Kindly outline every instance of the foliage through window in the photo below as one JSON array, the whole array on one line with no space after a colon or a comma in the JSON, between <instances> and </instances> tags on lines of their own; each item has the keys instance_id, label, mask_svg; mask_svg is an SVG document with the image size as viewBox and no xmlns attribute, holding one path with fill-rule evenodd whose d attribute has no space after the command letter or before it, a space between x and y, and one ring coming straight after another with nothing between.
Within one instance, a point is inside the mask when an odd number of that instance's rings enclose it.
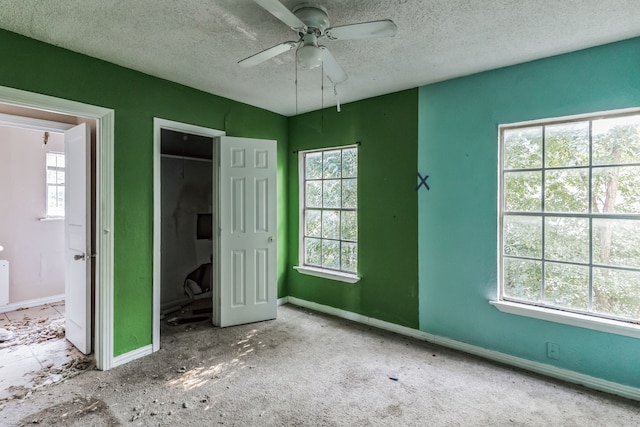
<instances>
[{"instance_id":1,"label":"foliage through window","mask_svg":"<svg viewBox=\"0 0 640 427\"><path fill-rule=\"evenodd\" d=\"M356 145L340 148L300 152L301 170L302 217L301 230L301 258L304 266L315 267L356 274L358 254L357 187L358 151Z\"/></svg>"},{"instance_id":2,"label":"foliage through window","mask_svg":"<svg viewBox=\"0 0 640 427\"><path fill-rule=\"evenodd\" d=\"M65 157L64 153L52 152L46 152L46 174L47 196L47 217L64 217L65 213Z\"/></svg>"},{"instance_id":3,"label":"foliage through window","mask_svg":"<svg viewBox=\"0 0 640 427\"><path fill-rule=\"evenodd\" d=\"M501 132L501 299L633 322L640 322L640 114L636 113L515 127L502 127Z\"/></svg>"}]
</instances>

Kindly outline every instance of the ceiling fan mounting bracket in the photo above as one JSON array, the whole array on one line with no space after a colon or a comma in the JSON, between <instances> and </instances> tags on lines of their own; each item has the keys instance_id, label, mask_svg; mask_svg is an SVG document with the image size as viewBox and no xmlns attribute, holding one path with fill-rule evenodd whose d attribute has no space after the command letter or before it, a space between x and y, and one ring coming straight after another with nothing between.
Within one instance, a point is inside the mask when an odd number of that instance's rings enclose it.
<instances>
[{"instance_id":1,"label":"ceiling fan mounting bracket","mask_svg":"<svg viewBox=\"0 0 640 427\"><path fill-rule=\"evenodd\" d=\"M303 22L307 26L307 30L306 34L314 34L318 37L322 36L326 29L330 27L330 23L326 9L324 7L307 3L302 3L294 8L292 11L295 16ZM299 33L302 38L306 33Z\"/></svg>"}]
</instances>

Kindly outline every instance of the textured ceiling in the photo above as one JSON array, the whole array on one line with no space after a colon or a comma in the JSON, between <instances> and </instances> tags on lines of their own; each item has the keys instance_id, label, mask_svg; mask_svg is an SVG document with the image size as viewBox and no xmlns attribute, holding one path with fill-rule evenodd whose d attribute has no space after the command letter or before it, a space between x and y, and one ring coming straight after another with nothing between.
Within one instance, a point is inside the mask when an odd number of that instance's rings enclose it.
<instances>
[{"instance_id":1,"label":"textured ceiling","mask_svg":"<svg viewBox=\"0 0 640 427\"><path fill-rule=\"evenodd\" d=\"M237 61L281 42L298 40L295 33L251 0L0 0L0 27L39 40L218 95L287 115L305 112L336 104L333 89L319 69L298 71L298 84L296 89L293 50L253 68L239 68ZM324 42L350 77L338 87L340 101L344 103L451 78L633 37L640 35L640 0L323 0L310 2L327 8L332 26L389 18L396 22L399 29L395 38ZM282 0L291 9L302 0Z\"/></svg>"}]
</instances>

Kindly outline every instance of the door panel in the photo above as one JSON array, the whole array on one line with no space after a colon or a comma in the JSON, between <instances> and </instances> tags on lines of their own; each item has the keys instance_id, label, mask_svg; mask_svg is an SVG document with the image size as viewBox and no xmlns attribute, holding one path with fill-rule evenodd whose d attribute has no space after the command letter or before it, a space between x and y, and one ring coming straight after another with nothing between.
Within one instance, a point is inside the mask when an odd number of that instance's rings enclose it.
<instances>
[{"instance_id":1,"label":"door panel","mask_svg":"<svg viewBox=\"0 0 640 427\"><path fill-rule=\"evenodd\" d=\"M87 223L87 215L90 210L90 186L87 181L90 174L90 163L88 145L90 131L85 123L68 130L65 134L65 300L65 337L83 353L87 354L91 352L91 294L89 289L91 269L90 242L90 228Z\"/></svg>"},{"instance_id":2,"label":"door panel","mask_svg":"<svg viewBox=\"0 0 640 427\"><path fill-rule=\"evenodd\" d=\"M275 318L277 313L276 240L276 141L241 138L221 137L220 142L220 286L219 292L220 326L227 326L271 319Z\"/></svg>"}]
</instances>

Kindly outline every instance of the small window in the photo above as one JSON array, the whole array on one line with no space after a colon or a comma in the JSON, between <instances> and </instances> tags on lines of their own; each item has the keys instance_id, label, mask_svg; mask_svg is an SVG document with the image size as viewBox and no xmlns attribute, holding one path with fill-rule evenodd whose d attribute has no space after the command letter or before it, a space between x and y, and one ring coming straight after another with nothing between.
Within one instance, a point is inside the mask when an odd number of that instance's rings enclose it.
<instances>
[{"instance_id":1,"label":"small window","mask_svg":"<svg viewBox=\"0 0 640 427\"><path fill-rule=\"evenodd\" d=\"M593 316L636 323L640 321L640 113L621 115L604 115L568 120L557 120L520 126L505 126L501 128L500 215L500 298L505 300Z\"/></svg>"},{"instance_id":2,"label":"small window","mask_svg":"<svg viewBox=\"0 0 640 427\"><path fill-rule=\"evenodd\" d=\"M300 152L300 189L301 199L300 262L301 266L315 268L353 275L357 275L358 255L358 205L357 190L358 152L357 145L323 150Z\"/></svg>"},{"instance_id":3,"label":"small window","mask_svg":"<svg viewBox=\"0 0 640 427\"><path fill-rule=\"evenodd\" d=\"M46 175L47 197L47 210L46 214L47 218L59 218L64 217L65 213L65 157L64 153L54 152L46 152Z\"/></svg>"}]
</instances>

